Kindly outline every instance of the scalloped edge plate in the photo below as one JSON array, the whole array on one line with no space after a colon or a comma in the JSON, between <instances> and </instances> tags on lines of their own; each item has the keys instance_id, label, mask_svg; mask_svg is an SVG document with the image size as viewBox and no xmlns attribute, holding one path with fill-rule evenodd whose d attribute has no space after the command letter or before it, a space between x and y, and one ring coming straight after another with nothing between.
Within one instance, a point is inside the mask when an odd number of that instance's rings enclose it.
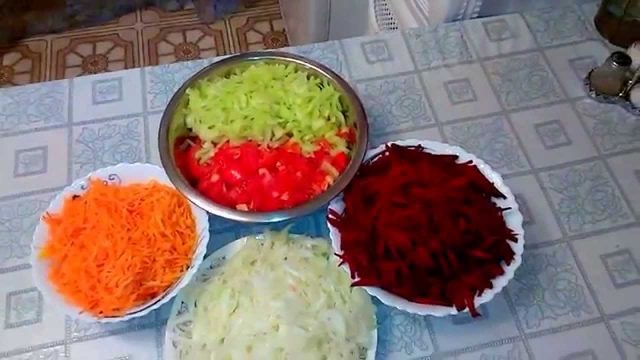
<instances>
[{"instance_id":1,"label":"scalloped edge plate","mask_svg":"<svg viewBox=\"0 0 640 360\"><path fill-rule=\"evenodd\" d=\"M36 286L41 292L44 298L70 317L81 320L105 323L125 321L134 318L141 317L158 308L177 294L180 289L187 285L196 272L204 257L209 239L209 226L207 213L189 201L189 203L196 222L197 244L190 266L180 279L162 294L147 303L131 309L127 314L117 317L96 317L87 313L66 301L51 285L47 278L49 264L38 257L40 250L47 238L47 227L40 216L39 222L35 229L31 245L30 261L32 268L32 275ZM141 163L127 164L123 163L93 171L86 176L78 179L61 191L50 203L45 212L55 212L59 211L66 196L75 194L79 195L85 192L90 178L96 177L111 183L120 184L143 182L154 180L175 189L163 169L156 165Z\"/></svg>"},{"instance_id":2,"label":"scalloped edge plate","mask_svg":"<svg viewBox=\"0 0 640 360\"><path fill-rule=\"evenodd\" d=\"M180 292L173 303L165 331L163 350L163 358L166 360L180 360L177 345L172 342L171 336L178 324L179 316L189 311L187 304L183 302L184 297L188 296L189 289L194 286L198 286L206 281L215 275L215 271L221 267L227 259L232 257L236 253L244 246L249 239L255 237L259 239L263 237L263 234L246 236L233 241L214 252L205 258L202 265L189 285ZM375 360L378 336L377 325L371 333L373 346L367 350L366 360ZM291 237L304 237L326 241L326 239L300 235L290 234ZM376 316L374 311L374 320L377 324Z\"/></svg>"},{"instance_id":3,"label":"scalloped edge plate","mask_svg":"<svg viewBox=\"0 0 640 360\"><path fill-rule=\"evenodd\" d=\"M505 287L515 274L516 269L521 265L524 248L524 239L523 218L513 194L504 182L501 176L482 160L459 147L434 141L410 139L412 140L401 140L388 142L368 151L365 156L365 162L376 154L384 150L385 146L392 143L404 146L422 145L428 152L436 154L454 154L459 156L459 162L472 161L482 173L488 179L505 195L507 199L492 199L495 203L504 208L508 207L512 210L504 211L506 225L515 232L517 237L518 243L509 242L515 254L513 260L509 266L502 263L505 273L492 280L493 288L485 290L482 296L477 296L474 300L476 307L488 302ZM363 287L367 292L385 304L407 312L422 315L431 315L439 317L458 314L459 312L453 307L414 303L378 287ZM328 222L329 234L334 251L338 254L342 253L340 243L340 232ZM330 202L328 209L341 213L344 209L344 204L341 193ZM343 263L343 268L350 273L348 265ZM461 312L468 312L467 308Z\"/></svg>"}]
</instances>

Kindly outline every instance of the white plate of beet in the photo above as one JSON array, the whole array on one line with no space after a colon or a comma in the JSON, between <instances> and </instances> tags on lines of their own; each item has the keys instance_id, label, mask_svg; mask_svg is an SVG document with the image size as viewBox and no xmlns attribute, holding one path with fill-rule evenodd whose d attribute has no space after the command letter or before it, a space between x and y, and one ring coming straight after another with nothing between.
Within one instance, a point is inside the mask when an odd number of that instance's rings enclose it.
<instances>
[{"instance_id":1,"label":"white plate of beet","mask_svg":"<svg viewBox=\"0 0 640 360\"><path fill-rule=\"evenodd\" d=\"M349 186L329 204L328 223L332 245L336 253L342 260L342 266L350 273L354 286L360 286L383 303L411 313L424 315L445 316L467 311L473 316L479 316L478 306L489 301L506 286L521 263L524 246L523 218L514 196L499 174L483 161L459 147L433 141L419 140L404 140L390 142L368 151L365 160Z\"/></svg>"}]
</instances>

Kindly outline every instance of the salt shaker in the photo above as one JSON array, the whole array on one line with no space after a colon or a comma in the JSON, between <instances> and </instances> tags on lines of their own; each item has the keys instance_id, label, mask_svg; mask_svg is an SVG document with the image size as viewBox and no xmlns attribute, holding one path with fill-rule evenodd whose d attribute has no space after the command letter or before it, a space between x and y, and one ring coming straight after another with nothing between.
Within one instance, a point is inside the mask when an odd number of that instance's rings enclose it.
<instances>
[{"instance_id":1,"label":"salt shaker","mask_svg":"<svg viewBox=\"0 0 640 360\"><path fill-rule=\"evenodd\" d=\"M629 80L630 68L632 61L631 57L627 53L620 51L616 51L611 54L603 64L593 70L589 75L589 79L592 89L599 95L618 96Z\"/></svg>"}]
</instances>

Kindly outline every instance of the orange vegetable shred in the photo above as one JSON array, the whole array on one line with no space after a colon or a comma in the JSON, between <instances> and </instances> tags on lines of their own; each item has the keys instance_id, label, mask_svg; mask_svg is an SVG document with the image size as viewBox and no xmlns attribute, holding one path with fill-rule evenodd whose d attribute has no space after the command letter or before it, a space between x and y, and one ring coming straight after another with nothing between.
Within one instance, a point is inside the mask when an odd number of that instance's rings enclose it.
<instances>
[{"instance_id":1,"label":"orange vegetable shred","mask_svg":"<svg viewBox=\"0 0 640 360\"><path fill-rule=\"evenodd\" d=\"M121 316L133 308L142 305L164 293L188 269L196 244L196 230L195 221L188 201L173 188L157 182L139 183L124 185L107 184L98 179L92 179L85 194L66 197L59 213L46 213L42 218L48 226L49 236L39 255L51 263L47 279L68 302L97 317Z\"/></svg>"}]
</instances>

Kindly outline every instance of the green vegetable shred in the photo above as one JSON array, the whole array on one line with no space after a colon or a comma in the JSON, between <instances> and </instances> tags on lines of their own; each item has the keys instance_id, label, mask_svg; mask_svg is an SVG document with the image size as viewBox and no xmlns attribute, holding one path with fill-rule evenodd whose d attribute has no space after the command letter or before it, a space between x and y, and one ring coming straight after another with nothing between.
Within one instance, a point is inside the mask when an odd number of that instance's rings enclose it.
<instances>
[{"instance_id":1,"label":"green vegetable shred","mask_svg":"<svg viewBox=\"0 0 640 360\"><path fill-rule=\"evenodd\" d=\"M299 144L304 152L314 151L319 140L325 139L335 151L348 151L347 141L337 135L339 131L348 125L344 115L345 109L340 99L340 94L333 85L319 78L311 76L291 65L258 63L242 70L237 71L226 77L203 80L187 91L188 102L184 110L186 124L202 141L218 144L228 141L234 144L249 140L258 142L265 145L278 145L290 140Z\"/></svg>"}]
</instances>

